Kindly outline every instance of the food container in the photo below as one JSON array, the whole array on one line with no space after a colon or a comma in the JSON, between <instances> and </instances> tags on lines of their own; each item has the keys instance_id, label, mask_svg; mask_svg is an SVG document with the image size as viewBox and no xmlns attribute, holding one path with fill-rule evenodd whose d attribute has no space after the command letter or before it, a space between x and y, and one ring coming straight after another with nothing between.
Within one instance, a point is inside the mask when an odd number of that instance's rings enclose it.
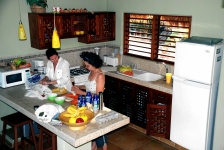
<instances>
[{"instance_id":1,"label":"food container","mask_svg":"<svg viewBox=\"0 0 224 150\"><path fill-rule=\"evenodd\" d=\"M60 105L64 103L65 99L65 97L56 97L55 99L55 103L59 104Z\"/></svg>"},{"instance_id":2,"label":"food container","mask_svg":"<svg viewBox=\"0 0 224 150\"><path fill-rule=\"evenodd\" d=\"M48 100L53 101L54 101L58 94L56 93L52 93L48 95Z\"/></svg>"},{"instance_id":3,"label":"food container","mask_svg":"<svg viewBox=\"0 0 224 150\"><path fill-rule=\"evenodd\" d=\"M87 109L87 110L84 111L84 115L85 113L88 117L88 120L86 122L78 123L69 123L69 119L70 119L69 117L65 117L64 114L69 112L66 111L62 112L59 116L59 120L61 121L66 125L72 130L80 130L86 127L86 126L94 117L94 113L91 111Z\"/></svg>"}]
</instances>

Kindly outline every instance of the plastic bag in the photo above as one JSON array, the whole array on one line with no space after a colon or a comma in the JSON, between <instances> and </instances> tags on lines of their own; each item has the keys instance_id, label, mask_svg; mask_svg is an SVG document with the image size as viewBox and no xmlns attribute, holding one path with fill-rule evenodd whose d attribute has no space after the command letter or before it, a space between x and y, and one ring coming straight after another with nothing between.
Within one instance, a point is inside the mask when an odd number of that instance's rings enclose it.
<instances>
[{"instance_id":1,"label":"plastic bag","mask_svg":"<svg viewBox=\"0 0 224 150\"><path fill-rule=\"evenodd\" d=\"M30 88L31 89L27 91L25 95L27 97L37 97L37 98L42 100L47 99L47 95L51 93L52 93L51 89L49 89L47 85L44 85L38 84L33 86Z\"/></svg>"},{"instance_id":2,"label":"plastic bag","mask_svg":"<svg viewBox=\"0 0 224 150\"><path fill-rule=\"evenodd\" d=\"M55 115L64 111L64 108L63 110L62 106L56 104L48 103L46 104L45 104L41 106L35 111L35 115L36 115L39 121L46 122L50 122Z\"/></svg>"}]
</instances>

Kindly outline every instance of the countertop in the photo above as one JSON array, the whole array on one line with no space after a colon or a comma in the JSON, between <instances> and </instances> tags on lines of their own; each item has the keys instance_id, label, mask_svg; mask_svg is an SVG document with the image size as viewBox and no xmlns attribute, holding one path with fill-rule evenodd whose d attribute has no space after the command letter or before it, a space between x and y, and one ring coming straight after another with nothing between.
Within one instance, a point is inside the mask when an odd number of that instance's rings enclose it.
<instances>
[{"instance_id":1,"label":"countertop","mask_svg":"<svg viewBox=\"0 0 224 150\"><path fill-rule=\"evenodd\" d=\"M148 82L144 81L140 81L140 80L125 76L118 74L117 71L105 71L105 75L106 75L119 79L130 82L136 84L147 87L153 89L164 92L170 94L172 94L172 82L171 84L167 84L166 81L165 81L162 79L156 81Z\"/></svg>"},{"instance_id":2,"label":"countertop","mask_svg":"<svg viewBox=\"0 0 224 150\"><path fill-rule=\"evenodd\" d=\"M65 125L59 126L53 126L48 123L44 123L39 121L35 115L33 106L38 105L40 106L47 103L53 103L47 100L39 100L38 98L34 98L24 97L26 91L24 83L23 85L16 86L4 89L0 87L0 100L7 104L18 111L24 114L39 124L43 126L55 134L68 143L75 147L81 146L81 145L91 141L92 140L100 136L119 128L130 123L130 118L126 116L119 113L118 118L115 119L102 124L100 124L96 123L95 118L91 120L92 121L88 124L87 124L85 128L81 130L74 131L68 128L69 127ZM111 111L110 109L104 108L104 110L98 114L98 115ZM65 108L69 105L71 105L67 102L65 102L61 107Z\"/></svg>"}]
</instances>

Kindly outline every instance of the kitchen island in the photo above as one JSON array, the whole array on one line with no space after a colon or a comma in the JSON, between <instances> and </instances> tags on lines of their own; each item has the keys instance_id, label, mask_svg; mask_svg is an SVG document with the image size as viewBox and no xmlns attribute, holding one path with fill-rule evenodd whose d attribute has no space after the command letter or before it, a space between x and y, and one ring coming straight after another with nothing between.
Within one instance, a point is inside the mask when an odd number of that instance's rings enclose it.
<instances>
[{"instance_id":1,"label":"kitchen island","mask_svg":"<svg viewBox=\"0 0 224 150\"><path fill-rule=\"evenodd\" d=\"M0 88L0 101L1 101L6 105L0 105L0 110L5 109L10 106L15 109L15 110L20 112L27 116L39 124L57 135L57 139L58 149L63 150L86 150L91 149L91 141L102 135L106 134L121 127L126 125L130 123L130 118L124 115L120 114L119 113L118 118L115 119L102 124L98 124L95 119L95 117L89 124L88 123L84 129L75 131L70 129L67 125L57 126L52 126L51 124L42 122L38 120L34 113L34 106L37 105L41 106L42 105L48 103L54 103L47 100L39 100L38 98L34 98L26 97L24 96L26 92L25 85L18 85L20 86L16 86L4 89ZM97 114L97 116L108 112L112 110L106 108L105 109ZM61 107L65 108L70 105L67 101Z\"/></svg>"}]
</instances>

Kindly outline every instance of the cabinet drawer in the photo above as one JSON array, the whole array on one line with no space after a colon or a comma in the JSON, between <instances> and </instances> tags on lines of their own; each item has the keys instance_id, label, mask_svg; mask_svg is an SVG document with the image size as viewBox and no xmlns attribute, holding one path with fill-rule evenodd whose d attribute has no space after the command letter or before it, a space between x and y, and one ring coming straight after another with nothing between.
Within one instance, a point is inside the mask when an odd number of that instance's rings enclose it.
<instances>
[{"instance_id":1,"label":"cabinet drawer","mask_svg":"<svg viewBox=\"0 0 224 150\"><path fill-rule=\"evenodd\" d=\"M108 76L106 76L105 81L105 87L111 87L109 86L116 87L116 89L119 89L119 81L121 80Z\"/></svg>"},{"instance_id":2,"label":"cabinet drawer","mask_svg":"<svg viewBox=\"0 0 224 150\"><path fill-rule=\"evenodd\" d=\"M157 104L158 103L162 103L167 105L171 105L172 96L173 95L162 92L154 90L152 92L152 96L151 103Z\"/></svg>"}]
</instances>

